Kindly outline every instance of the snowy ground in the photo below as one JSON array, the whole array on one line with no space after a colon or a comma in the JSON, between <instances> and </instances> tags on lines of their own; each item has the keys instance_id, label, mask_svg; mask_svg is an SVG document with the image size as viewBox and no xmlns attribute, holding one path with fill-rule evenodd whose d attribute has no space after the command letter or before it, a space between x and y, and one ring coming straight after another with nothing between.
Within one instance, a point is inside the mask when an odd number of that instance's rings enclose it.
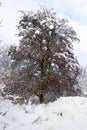
<instances>
[{"instance_id":1,"label":"snowy ground","mask_svg":"<svg viewBox=\"0 0 87 130\"><path fill-rule=\"evenodd\" d=\"M87 98L77 97L71 97L63 98L65 97L60 98L56 101L54 103L50 103L46 105L45 104L37 105L38 106L27 104L29 105L15 105L11 103L12 102L8 100L4 100L1 96L0 99L0 130L37 130L87 130Z\"/></svg>"}]
</instances>

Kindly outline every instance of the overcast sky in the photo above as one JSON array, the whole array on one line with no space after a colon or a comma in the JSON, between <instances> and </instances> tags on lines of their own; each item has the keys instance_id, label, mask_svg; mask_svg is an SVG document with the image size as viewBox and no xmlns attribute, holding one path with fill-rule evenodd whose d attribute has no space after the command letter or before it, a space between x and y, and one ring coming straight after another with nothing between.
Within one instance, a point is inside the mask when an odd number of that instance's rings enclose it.
<instances>
[{"instance_id":1,"label":"overcast sky","mask_svg":"<svg viewBox=\"0 0 87 130\"><path fill-rule=\"evenodd\" d=\"M2 1L2 5L0 9L0 19L2 19L2 25L0 29L0 40L2 40L2 43L3 45L8 44L17 44L18 42L18 38L16 34L18 33L16 26L17 25L21 15L17 12L20 10L28 11L32 10L36 10L36 9L40 8L41 5L45 5L49 8L53 8L54 10L57 14L57 16L61 16L68 19L70 21L70 25L72 25L74 29L77 33L78 38L80 39L80 43L74 43L74 46L75 54L77 57L81 65L84 66L84 65L87 66L87 31L87 0L0 0Z\"/></svg>"}]
</instances>

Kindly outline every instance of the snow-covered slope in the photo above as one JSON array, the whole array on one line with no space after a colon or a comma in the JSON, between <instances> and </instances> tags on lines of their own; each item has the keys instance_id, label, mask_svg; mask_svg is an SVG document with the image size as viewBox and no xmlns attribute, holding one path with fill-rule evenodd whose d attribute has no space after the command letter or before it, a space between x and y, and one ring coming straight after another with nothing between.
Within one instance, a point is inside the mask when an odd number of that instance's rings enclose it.
<instances>
[{"instance_id":1,"label":"snow-covered slope","mask_svg":"<svg viewBox=\"0 0 87 130\"><path fill-rule=\"evenodd\" d=\"M4 100L1 96L0 101L0 130L87 130L87 98L77 97L69 97L63 98L65 97L60 98L56 101L54 103L50 103L46 105L45 104L37 105L38 106L27 104L29 105L16 105L12 104L9 100Z\"/></svg>"}]
</instances>

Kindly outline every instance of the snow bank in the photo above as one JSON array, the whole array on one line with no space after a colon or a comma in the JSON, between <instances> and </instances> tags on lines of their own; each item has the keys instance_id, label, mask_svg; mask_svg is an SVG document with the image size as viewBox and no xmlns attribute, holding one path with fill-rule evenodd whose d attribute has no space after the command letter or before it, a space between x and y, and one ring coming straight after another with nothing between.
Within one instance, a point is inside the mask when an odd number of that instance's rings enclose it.
<instances>
[{"instance_id":1,"label":"snow bank","mask_svg":"<svg viewBox=\"0 0 87 130\"><path fill-rule=\"evenodd\" d=\"M1 96L0 101L0 130L37 130L87 130L87 98L77 97L73 97L63 98L65 97L60 98L56 101L54 103L50 103L46 105L45 104L37 105L29 105L31 104L25 105L15 105L11 103L12 102L8 100L4 100Z\"/></svg>"}]
</instances>

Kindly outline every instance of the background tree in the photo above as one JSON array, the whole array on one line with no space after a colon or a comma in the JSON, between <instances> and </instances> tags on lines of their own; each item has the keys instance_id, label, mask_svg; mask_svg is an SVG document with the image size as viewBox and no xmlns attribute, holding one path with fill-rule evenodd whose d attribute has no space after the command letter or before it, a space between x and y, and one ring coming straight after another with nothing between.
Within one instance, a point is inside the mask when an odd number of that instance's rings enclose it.
<instances>
[{"instance_id":1,"label":"background tree","mask_svg":"<svg viewBox=\"0 0 87 130\"><path fill-rule=\"evenodd\" d=\"M73 47L72 42L79 41L79 40L76 35L76 33L71 26L70 28L66 19L58 18L57 18L55 13L51 10L46 9L48 8L44 8L35 12L22 12L23 16L20 19L18 27L19 32L20 42L18 47L12 45L9 51L9 55L11 56L12 62L11 66L12 71L11 72L11 78L13 82L11 86L11 90L10 92L18 94L25 97L26 98L30 96L31 94L35 94L39 96L41 100L45 100L45 97L47 93L54 94L52 95L59 96L63 96L66 90L67 94L65 95L77 95L77 91L73 86L78 83L77 82L77 77L79 73L79 64L73 53ZM7 89L8 91L9 93L9 89ZM55 100L55 97L54 99L51 100Z\"/></svg>"},{"instance_id":2,"label":"background tree","mask_svg":"<svg viewBox=\"0 0 87 130\"><path fill-rule=\"evenodd\" d=\"M87 67L83 66L85 67L81 67L80 71L80 75L78 77L78 82L81 92L82 90L81 95L83 96L87 96Z\"/></svg>"},{"instance_id":3,"label":"background tree","mask_svg":"<svg viewBox=\"0 0 87 130\"><path fill-rule=\"evenodd\" d=\"M3 47L5 48L0 47L0 83L4 82L3 83L9 82L7 81L10 80L10 75L11 67L10 63L11 65L11 60L8 56L8 48L10 47Z\"/></svg>"}]
</instances>

